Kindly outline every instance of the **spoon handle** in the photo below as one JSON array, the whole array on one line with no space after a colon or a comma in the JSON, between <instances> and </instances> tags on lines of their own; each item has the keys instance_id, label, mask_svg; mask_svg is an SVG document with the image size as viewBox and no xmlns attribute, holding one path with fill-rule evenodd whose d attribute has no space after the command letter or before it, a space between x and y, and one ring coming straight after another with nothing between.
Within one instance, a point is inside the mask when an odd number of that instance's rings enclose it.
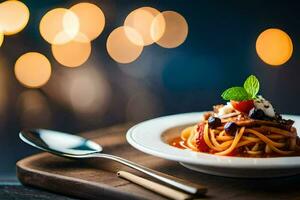
<instances>
[{"instance_id":1,"label":"spoon handle","mask_svg":"<svg viewBox=\"0 0 300 200\"><path fill-rule=\"evenodd\" d=\"M206 187L202 185L189 182L169 175L156 171L138 164L120 157L112 155L98 153L93 155L93 157L105 158L108 159L113 160L143 173L168 185L185 192L191 194L195 195L200 194L204 194L208 191Z\"/></svg>"}]
</instances>

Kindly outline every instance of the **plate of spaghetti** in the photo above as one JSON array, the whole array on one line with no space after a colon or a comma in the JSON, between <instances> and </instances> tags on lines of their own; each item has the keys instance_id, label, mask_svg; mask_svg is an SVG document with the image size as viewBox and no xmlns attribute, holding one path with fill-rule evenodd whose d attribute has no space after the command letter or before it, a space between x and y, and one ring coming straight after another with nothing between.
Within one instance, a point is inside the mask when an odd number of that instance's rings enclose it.
<instances>
[{"instance_id":1,"label":"plate of spaghetti","mask_svg":"<svg viewBox=\"0 0 300 200\"><path fill-rule=\"evenodd\" d=\"M221 96L227 102L223 104L214 105L212 111L180 114L162 117L146 121L136 125L127 132L127 141L134 147L146 153L167 159L180 162L183 166L196 171L217 175L236 177L276 177L296 174L300 173L300 140L296 130L300 127L300 116L290 115L282 115L275 111L272 104L260 95L258 95L260 85L258 79L252 75L247 78L242 87L233 87L224 91Z\"/></svg>"}]
</instances>

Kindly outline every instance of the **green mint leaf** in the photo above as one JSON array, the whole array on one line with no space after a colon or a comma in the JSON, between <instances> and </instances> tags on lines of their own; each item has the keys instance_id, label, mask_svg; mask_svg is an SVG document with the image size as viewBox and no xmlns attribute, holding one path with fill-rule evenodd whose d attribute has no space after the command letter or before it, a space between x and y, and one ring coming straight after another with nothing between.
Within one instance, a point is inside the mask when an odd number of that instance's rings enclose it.
<instances>
[{"instance_id":1,"label":"green mint leaf","mask_svg":"<svg viewBox=\"0 0 300 200\"><path fill-rule=\"evenodd\" d=\"M251 97L243 87L233 87L231 88L230 88L224 91L221 96L223 96L221 97L225 100L227 100L242 101L251 99Z\"/></svg>"},{"instance_id":2,"label":"green mint leaf","mask_svg":"<svg viewBox=\"0 0 300 200\"><path fill-rule=\"evenodd\" d=\"M244 83L244 88L251 97L251 98L255 98L257 94L259 91L260 85L258 79L253 75L252 75L248 77Z\"/></svg>"}]
</instances>

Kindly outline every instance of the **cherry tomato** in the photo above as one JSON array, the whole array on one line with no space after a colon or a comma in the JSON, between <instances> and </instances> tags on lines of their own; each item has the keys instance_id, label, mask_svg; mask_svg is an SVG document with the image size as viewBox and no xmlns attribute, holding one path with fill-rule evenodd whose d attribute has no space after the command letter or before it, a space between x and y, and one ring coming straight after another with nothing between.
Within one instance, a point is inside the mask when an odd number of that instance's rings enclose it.
<instances>
[{"instance_id":1,"label":"cherry tomato","mask_svg":"<svg viewBox=\"0 0 300 200\"><path fill-rule=\"evenodd\" d=\"M253 100L239 101L232 101L231 99L231 103L233 107L237 110L241 112L246 113L248 114L250 110L254 107L254 102Z\"/></svg>"},{"instance_id":2,"label":"cherry tomato","mask_svg":"<svg viewBox=\"0 0 300 200\"><path fill-rule=\"evenodd\" d=\"M197 147L200 152L208 152L209 150L209 148L205 142L203 135L204 135L204 123L199 123L198 126L197 130L199 133L199 135L197 139L196 140Z\"/></svg>"}]
</instances>

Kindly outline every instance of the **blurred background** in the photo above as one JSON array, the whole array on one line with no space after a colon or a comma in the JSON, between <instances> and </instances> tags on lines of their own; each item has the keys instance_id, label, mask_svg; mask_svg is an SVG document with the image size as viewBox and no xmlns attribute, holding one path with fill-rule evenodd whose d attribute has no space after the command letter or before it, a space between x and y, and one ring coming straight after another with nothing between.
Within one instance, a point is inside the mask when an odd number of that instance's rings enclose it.
<instances>
[{"instance_id":1,"label":"blurred background","mask_svg":"<svg viewBox=\"0 0 300 200\"><path fill-rule=\"evenodd\" d=\"M29 8L30 16L26 27L16 34L6 36L0 50L0 163L0 175L14 175L16 161L37 151L19 141L18 133L21 129L36 127L52 129L73 133L77 133L125 122L136 122L155 117L178 113L209 110L213 104L223 103L220 95L223 90L234 85L241 85L246 77L253 73L261 81L261 93L272 102L276 110L281 113L300 114L300 87L298 82L300 70L299 66L300 4L296 1L265 1L255 0L249 1L187 0L116 0L86 1L100 7L105 17L105 25L103 31L86 46L82 47L80 52L71 52L68 59L74 61L86 50L89 55L87 60L78 67L67 67L62 64L64 60L59 59L59 51L65 51L59 47L55 58L54 47L42 37L39 27L42 18L50 10L58 7L67 8L84 1L49 0L37 1L21 1ZM108 38L113 30L123 25L126 18L132 11L145 6L155 8L161 12L171 10L181 15L180 20L172 24L188 32L187 37L183 35L177 46L171 48L158 42L144 47L137 50L140 55L128 64L120 62L109 53ZM260 34L270 28L278 28L288 34L293 44L293 50L287 52L286 59L275 66L259 58L256 42ZM26 85L26 80L22 84L22 72L15 71L16 61L26 52L38 52L46 56L51 64L52 73L48 81L39 87L30 89ZM114 46L111 51L122 49L122 47ZM186 20L187 26L183 23L182 18ZM115 39L112 43L121 44Z\"/></svg>"}]
</instances>

